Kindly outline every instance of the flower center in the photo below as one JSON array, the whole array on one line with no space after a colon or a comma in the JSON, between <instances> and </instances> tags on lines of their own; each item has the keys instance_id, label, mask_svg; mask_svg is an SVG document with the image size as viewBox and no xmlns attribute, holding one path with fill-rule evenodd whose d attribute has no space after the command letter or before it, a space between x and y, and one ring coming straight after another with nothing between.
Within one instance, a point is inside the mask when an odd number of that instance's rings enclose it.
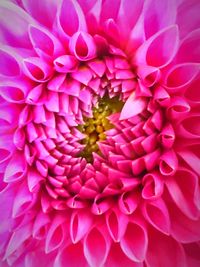
<instances>
[{"instance_id":1,"label":"flower center","mask_svg":"<svg viewBox=\"0 0 200 267\"><path fill-rule=\"evenodd\" d=\"M78 126L79 131L81 131L84 135L85 133L85 138L80 143L85 145L85 146L83 150L79 155L80 157L84 157L88 162L92 162L93 157L92 154L94 152L101 154L101 152L98 146L98 142L106 139L106 131L111 129L115 126L109 121L108 115L109 116L115 113L120 112L123 106L123 102L117 97L109 98L107 95L102 98L99 101L95 107L94 107L92 112L93 116L92 118L84 118L84 124Z\"/></svg>"}]
</instances>

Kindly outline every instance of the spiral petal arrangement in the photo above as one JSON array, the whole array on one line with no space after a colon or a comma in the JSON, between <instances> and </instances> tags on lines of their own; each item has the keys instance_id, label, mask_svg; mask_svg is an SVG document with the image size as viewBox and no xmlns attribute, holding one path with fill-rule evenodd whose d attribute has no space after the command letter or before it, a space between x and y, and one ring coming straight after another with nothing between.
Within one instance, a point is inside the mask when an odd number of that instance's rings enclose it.
<instances>
[{"instance_id":1,"label":"spiral petal arrangement","mask_svg":"<svg viewBox=\"0 0 200 267\"><path fill-rule=\"evenodd\" d=\"M148 0L140 1L118 0L42 0L1 0L0 5L0 154L0 244L0 265L20 267L61 267L70 266L111 267L116 266L149 267L198 267L200 263L200 78L200 22L199 15L200 3L196 0Z\"/></svg>"}]
</instances>

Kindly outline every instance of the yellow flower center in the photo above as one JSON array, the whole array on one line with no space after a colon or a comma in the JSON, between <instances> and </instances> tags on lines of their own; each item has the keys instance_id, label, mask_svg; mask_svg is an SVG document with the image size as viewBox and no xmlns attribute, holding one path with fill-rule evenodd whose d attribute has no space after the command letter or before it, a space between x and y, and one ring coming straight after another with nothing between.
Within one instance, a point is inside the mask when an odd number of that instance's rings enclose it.
<instances>
[{"instance_id":1,"label":"yellow flower center","mask_svg":"<svg viewBox=\"0 0 200 267\"><path fill-rule=\"evenodd\" d=\"M120 112L123 106L123 102L118 99L120 98L116 97L110 98L107 96L103 96L97 104L93 109L93 117L91 118L84 118L84 124L78 126L79 131L81 131L84 135L85 133L85 138L80 142L85 145L83 151L78 155L85 158L88 162L92 162L93 156L92 158L92 153L95 152L99 154L101 154L100 150L98 146L98 142L106 139L106 131L114 127L110 122L108 118L108 116L115 113Z\"/></svg>"}]
</instances>

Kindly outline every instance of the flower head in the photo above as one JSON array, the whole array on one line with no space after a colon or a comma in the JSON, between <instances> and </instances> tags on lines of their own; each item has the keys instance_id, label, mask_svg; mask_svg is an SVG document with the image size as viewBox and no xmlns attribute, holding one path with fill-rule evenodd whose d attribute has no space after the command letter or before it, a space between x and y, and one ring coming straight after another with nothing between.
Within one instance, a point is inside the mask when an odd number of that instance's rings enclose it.
<instances>
[{"instance_id":1,"label":"flower head","mask_svg":"<svg viewBox=\"0 0 200 267\"><path fill-rule=\"evenodd\" d=\"M200 84L199 63L200 55L198 47L200 38L199 2L186 0L147 1L109 0L67 0L53 1L3 0L0 4L0 54L1 58L0 73L0 185L1 189L0 228L0 254L2 266L32 267L39 266L52 266L56 267L75 266L108 267L112 266L163 267L197 267L200 262L200 179L200 144L199 109L200 97L198 88Z\"/></svg>"}]
</instances>

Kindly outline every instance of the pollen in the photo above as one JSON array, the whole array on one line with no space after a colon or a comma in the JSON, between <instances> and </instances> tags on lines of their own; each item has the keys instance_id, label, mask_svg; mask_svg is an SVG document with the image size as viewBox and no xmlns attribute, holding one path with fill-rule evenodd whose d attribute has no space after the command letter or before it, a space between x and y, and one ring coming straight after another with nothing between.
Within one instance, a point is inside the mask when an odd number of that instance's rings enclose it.
<instances>
[{"instance_id":1,"label":"pollen","mask_svg":"<svg viewBox=\"0 0 200 267\"><path fill-rule=\"evenodd\" d=\"M95 152L101 156L101 152L98 146L98 142L100 142L106 139L106 131L111 129L115 126L110 122L109 117L112 114L120 112L123 106L123 102L117 97L109 98L107 95L102 98L101 98L93 109L92 114L92 118L84 118L84 124L78 126L78 130L82 132L85 136L85 137L81 142L84 146L84 147L83 151L79 154L80 157L84 157L88 162L92 162L93 161L93 157L92 153Z\"/></svg>"}]
</instances>

